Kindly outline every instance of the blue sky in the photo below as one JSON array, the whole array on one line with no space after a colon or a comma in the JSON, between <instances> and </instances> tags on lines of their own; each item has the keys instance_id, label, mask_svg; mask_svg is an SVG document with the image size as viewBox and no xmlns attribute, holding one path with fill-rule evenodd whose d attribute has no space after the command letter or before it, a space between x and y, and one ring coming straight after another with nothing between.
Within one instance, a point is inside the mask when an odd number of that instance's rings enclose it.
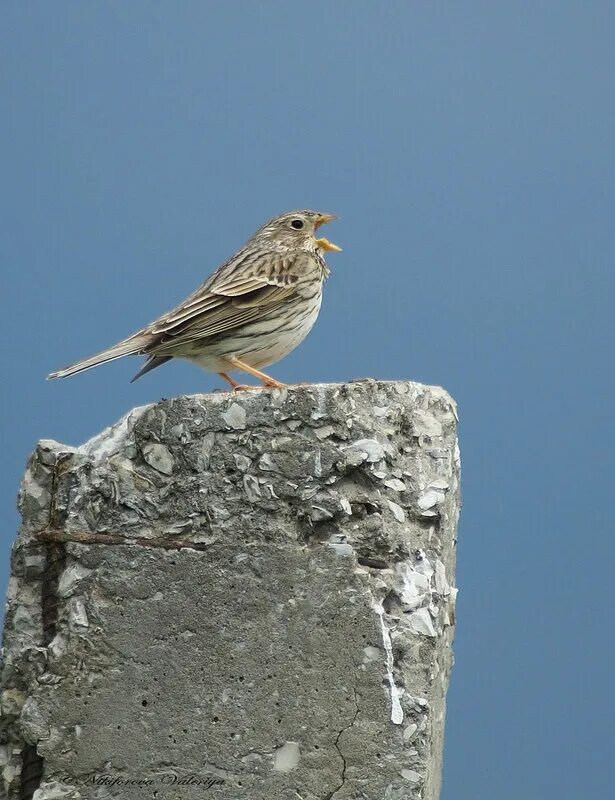
<instances>
[{"instance_id":1,"label":"blue sky","mask_svg":"<svg viewBox=\"0 0 615 800\"><path fill-rule=\"evenodd\" d=\"M303 346L271 371L282 381L338 381L365 376L411 379L445 386L460 404L464 491L458 562L459 606L455 669L449 695L443 800L604 798L612 791L613 663L612 582L615 542L609 500L613 471L612 419L615 174L615 5L607 2L341 2L111 2L4 3L0 38L3 120L0 136L5 191L0 198L0 256L3 267L3 477L0 502L3 579L8 575L9 546L18 523L14 500L27 455L39 437L79 444L134 406L172 395L214 390L220 380L189 365L170 364L130 385L138 360L125 360L64 382L45 383L46 373L114 342L180 301L270 215L297 207L314 207L341 215L328 233L345 251L328 259L333 269L319 323Z\"/></svg>"}]
</instances>

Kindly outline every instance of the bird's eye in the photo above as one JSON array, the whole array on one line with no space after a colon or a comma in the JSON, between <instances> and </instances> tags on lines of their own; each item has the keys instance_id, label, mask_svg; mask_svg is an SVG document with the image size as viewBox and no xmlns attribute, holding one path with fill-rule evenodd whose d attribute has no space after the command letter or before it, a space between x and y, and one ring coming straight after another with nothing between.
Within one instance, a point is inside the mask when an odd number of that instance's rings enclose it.
<instances>
[{"instance_id":1,"label":"bird's eye","mask_svg":"<svg viewBox=\"0 0 615 800\"><path fill-rule=\"evenodd\" d=\"M300 219L293 219L290 224L296 230L301 230L304 226L304 222Z\"/></svg>"}]
</instances>

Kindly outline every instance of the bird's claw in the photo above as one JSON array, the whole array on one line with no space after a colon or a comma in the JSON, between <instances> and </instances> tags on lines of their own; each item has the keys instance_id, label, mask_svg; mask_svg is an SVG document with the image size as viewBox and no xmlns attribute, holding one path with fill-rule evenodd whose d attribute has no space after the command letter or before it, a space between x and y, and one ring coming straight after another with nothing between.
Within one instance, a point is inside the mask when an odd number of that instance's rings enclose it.
<instances>
[{"instance_id":1,"label":"bird's claw","mask_svg":"<svg viewBox=\"0 0 615 800\"><path fill-rule=\"evenodd\" d=\"M251 391L256 390L260 390L264 387L258 385L237 384L232 387L232 391L234 392Z\"/></svg>"}]
</instances>

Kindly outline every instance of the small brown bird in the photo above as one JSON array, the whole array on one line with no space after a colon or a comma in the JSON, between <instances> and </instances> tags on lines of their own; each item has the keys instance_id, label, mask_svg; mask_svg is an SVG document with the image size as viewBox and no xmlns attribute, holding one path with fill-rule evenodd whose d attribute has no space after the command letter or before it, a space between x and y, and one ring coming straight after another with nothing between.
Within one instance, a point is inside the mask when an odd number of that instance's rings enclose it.
<instances>
[{"instance_id":1,"label":"small brown bird","mask_svg":"<svg viewBox=\"0 0 615 800\"><path fill-rule=\"evenodd\" d=\"M244 371L259 379L268 387L284 386L260 370L282 359L303 341L315 323L321 304L323 283L330 273L322 252L342 250L325 238L316 238L315 232L320 226L333 220L334 215L307 210L282 214L265 223L232 258L222 265L191 295L181 304L149 325L104 351L50 374L49 378L66 377L127 355L148 355L148 360L132 381L173 358L186 359L222 376L234 389L245 388L227 374L234 370Z\"/></svg>"}]
</instances>

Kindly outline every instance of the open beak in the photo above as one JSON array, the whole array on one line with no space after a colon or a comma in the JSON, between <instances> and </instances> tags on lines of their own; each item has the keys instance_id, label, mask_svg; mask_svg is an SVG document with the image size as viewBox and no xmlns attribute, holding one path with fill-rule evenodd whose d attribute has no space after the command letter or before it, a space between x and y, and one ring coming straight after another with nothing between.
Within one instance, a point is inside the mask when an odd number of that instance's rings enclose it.
<instances>
[{"instance_id":1,"label":"open beak","mask_svg":"<svg viewBox=\"0 0 615 800\"><path fill-rule=\"evenodd\" d=\"M342 248L334 244L324 237L315 240L318 247L324 251L337 252L341 252ZM332 214L327 214L323 213L318 216L315 222L314 226L317 230L321 225L326 224L336 219L336 216Z\"/></svg>"},{"instance_id":2,"label":"open beak","mask_svg":"<svg viewBox=\"0 0 615 800\"><path fill-rule=\"evenodd\" d=\"M322 225L330 222L336 219L336 216L332 214L327 214L323 213L318 215L314 224L316 229Z\"/></svg>"},{"instance_id":3,"label":"open beak","mask_svg":"<svg viewBox=\"0 0 615 800\"><path fill-rule=\"evenodd\" d=\"M316 239L316 243L319 248L326 251L335 252L341 252L342 248L329 241L328 239L323 237L323 238Z\"/></svg>"}]
</instances>

